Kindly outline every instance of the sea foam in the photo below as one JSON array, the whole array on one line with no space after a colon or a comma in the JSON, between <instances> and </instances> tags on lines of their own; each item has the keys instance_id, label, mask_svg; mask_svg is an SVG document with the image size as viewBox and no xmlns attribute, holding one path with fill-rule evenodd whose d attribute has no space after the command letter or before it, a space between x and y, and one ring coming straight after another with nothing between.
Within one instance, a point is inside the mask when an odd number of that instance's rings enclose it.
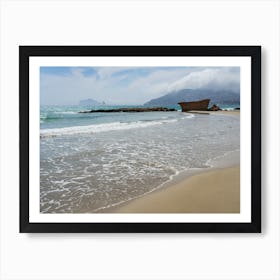
<instances>
[{"instance_id":1,"label":"sea foam","mask_svg":"<svg viewBox=\"0 0 280 280\"><path fill-rule=\"evenodd\" d=\"M118 130L126 130L139 128L143 128L157 125L161 125L167 123L171 123L179 121L176 119L171 119L169 120L144 121L131 122L127 123L125 122L116 122L99 124L83 126L67 127L61 128L45 129L41 129L40 132L40 137L42 138L49 137L53 137L67 135L81 134L90 133L97 133ZM192 117L191 115L187 117Z\"/></svg>"}]
</instances>

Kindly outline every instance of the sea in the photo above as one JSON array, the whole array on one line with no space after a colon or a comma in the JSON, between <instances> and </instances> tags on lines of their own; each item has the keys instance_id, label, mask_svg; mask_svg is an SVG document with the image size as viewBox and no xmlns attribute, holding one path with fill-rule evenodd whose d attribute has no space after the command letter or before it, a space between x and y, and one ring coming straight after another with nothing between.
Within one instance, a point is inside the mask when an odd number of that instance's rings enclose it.
<instances>
[{"instance_id":1,"label":"sea","mask_svg":"<svg viewBox=\"0 0 280 280\"><path fill-rule=\"evenodd\" d=\"M222 158L240 149L240 120L238 116L233 115L213 114L209 115L184 113L177 106L175 111L169 112L117 113L78 113L81 111L100 108L81 106L41 106L40 111L40 213L96 213L131 200L161 188L182 172L197 170L204 170L212 167L217 158ZM235 104L223 108L231 109L239 106L239 104ZM111 108L130 107L125 105L109 107Z\"/></svg>"}]
</instances>

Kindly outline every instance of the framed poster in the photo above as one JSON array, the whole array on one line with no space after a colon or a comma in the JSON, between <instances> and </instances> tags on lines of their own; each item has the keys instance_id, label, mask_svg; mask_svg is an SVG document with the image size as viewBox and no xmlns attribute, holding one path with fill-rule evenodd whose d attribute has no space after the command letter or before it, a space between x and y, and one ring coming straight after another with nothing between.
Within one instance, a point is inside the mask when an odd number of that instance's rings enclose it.
<instances>
[{"instance_id":1,"label":"framed poster","mask_svg":"<svg viewBox=\"0 0 280 280\"><path fill-rule=\"evenodd\" d=\"M19 46L20 103L20 232L261 232L261 47L257 46Z\"/></svg>"}]
</instances>

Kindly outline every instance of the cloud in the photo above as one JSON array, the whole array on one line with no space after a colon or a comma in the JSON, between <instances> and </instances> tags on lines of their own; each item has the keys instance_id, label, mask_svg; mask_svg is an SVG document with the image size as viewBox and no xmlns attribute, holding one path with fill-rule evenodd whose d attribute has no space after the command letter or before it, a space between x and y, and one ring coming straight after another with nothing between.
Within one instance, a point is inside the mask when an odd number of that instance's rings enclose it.
<instances>
[{"instance_id":1,"label":"cloud","mask_svg":"<svg viewBox=\"0 0 280 280\"><path fill-rule=\"evenodd\" d=\"M193 72L178 80L168 86L168 91L170 92L188 88L189 89L199 89L201 88L206 89L210 88L216 90L231 90L237 92L239 91L240 83L240 73L237 69L229 68L216 68L212 69L208 68L199 72Z\"/></svg>"}]
</instances>

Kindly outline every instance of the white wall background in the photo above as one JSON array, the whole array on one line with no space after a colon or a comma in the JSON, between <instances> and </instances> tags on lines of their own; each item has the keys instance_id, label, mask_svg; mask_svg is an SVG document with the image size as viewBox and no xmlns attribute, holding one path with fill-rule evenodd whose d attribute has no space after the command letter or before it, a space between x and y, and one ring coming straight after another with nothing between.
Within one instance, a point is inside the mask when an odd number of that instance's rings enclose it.
<instances>
[{"instance_id":1,"label":"white wall background","mask_svg":"<svg viewBox=\"0 0 280 280\"><path fill-rule=\"evenodd\" d=\"M280 279L280 251L279 166L279 101L280 3L276 0L211 1L122 1L28 1L0 0L1 83L0 116L1 139L0 240L0 279L179 279ZM262 89L263 157L263 234L79 234L19 234L19 197L18 102L18 45L103 45L257 45L263 45Z\"/></svg>"}]
</instances>

